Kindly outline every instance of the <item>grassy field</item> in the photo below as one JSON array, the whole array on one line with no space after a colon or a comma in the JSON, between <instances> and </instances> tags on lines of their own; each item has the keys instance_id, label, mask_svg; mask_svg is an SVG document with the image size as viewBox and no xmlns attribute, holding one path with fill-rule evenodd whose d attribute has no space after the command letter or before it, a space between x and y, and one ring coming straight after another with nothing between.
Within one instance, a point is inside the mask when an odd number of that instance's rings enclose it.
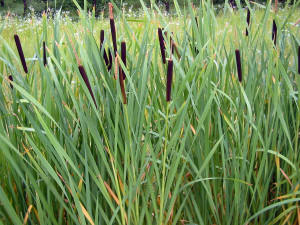
<instances>
[{"instance_id":1,"label":"grassy field","mask_svg":"<svg viewBox=\"0 0 300 225\"><path fill-rule=\"evenodd\" d=\"M113 44L110 19L103 15L98 18L79 9L79 18L73 19L67 13L45 14L40 18L33 15L23 20L10 15L1 18L0 37L0 192L0 224L225 224L300 224L300 165L299 161L300 115L299 89L300 85L299 62L300 26L295 24L300 17L299 2L289 6L281 5L277 14L272 1L265 6L246 2L251 11L250 26L247 26L247 10L239 6L236 10L226 7L222 10L212 7L209 1L202 1L198 8L193 8L191 2L187 8L175 7L175 14L165 15L154 3L151 8L144 7L139 11L124 11L115 5L113 11L116 30L116 45ZM25 59L24 63L15 42L16 33L20 39ZM273 19L277 25L276 41L272 40ZM104 41L100 44L100 30L104 30ZM162 29L162 43L158 36L158 28ZM107 62L105 56L110 51L112 56ZM165 96L170 93L170 102ZM123 56L126 43L126 57ZM167 63L163 63L163 53Z\"/></svg>"}]
</instances>

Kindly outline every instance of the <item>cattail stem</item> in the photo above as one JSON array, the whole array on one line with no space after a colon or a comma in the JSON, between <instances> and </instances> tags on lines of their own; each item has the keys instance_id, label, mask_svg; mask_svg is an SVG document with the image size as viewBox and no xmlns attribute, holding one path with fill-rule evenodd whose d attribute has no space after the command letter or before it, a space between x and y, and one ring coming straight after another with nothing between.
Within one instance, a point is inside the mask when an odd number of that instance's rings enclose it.
<instances>
[{"instance_id":1,"label":"cattail stem","mask_svg":"<svg viewBox=\"0 0 300 225\"><path fill-rule=\"evenodd\" d=\"M103 46L104 38L104 30L101 30L100 35L100 53L101 51ZM109 65L109 61L105 48L103 50L103 57L105 61L107 68Z\"/></svg>"},{"instance_id":2,"label":"cattail stem","mask_svg":"<svg viewBox=\"0 0 300 225\"><path fill-rule=\"evenodd\" d=\"M248 36L249 35L248 28L250 25L250 11L248 7L247 12L247 23L248 27L246 29L246 36Z\"/></svg>"},{"instance_id":3,"label":"cattail stem","mask_svg":"<svg viewBox=\"0 0 300 225\"><path fill-rule=\"evenodd\" d=\"M27 74L28 72L27 66L24 55L22 48L22 46L18 35L16 35L18 34L14 35L14 37L17 48L21 62L25 73Z\"/></svg>"},{"instance_id":4,"label":"cattail stem","mask_svg":"<svg viewBox=\"0 0 300 225\"><path fill-rule=\"evenodd\" d=\"M163 64L167 63L166 62L165 51L164 41L162 32L161 28L158 28L158 34L160 46L162 58Z\"/></svg>"},{"instance_id":5,"label":"cattail stem","mask_svg":"<svg viewBox=\"0 0 300 225\"><path fill-rule=\"evenodd\" d=\"M239 82L242 82L242 73L241 62L240 53L239 49L236 49L235 51L236 59L237 67Z\"/></svg>"},{"instance_id":6,"label":"cattail stem","mask_svg":"<svg viewBox=\"0 0 300 225\"><path fill-rule=\"evenodd\" d=\"M47 59L46 52L46 48L45 41L43 41L43 58L44 66L48 65L47 64Z\"/></svg>"},{"instance_id":7,"label":"cattail stem","mask_svg":"<svg viewBox=\"0 0 300 225\"><path fill-rule=\"evenodd\" d=\"M168 62L167 75L167 80L166 95L166 100L168 103L171 99L171 90L172 82L173 66L173 61L171 58Z\"/></svg>"},{"instance_id":8,"label":"cattail stem","mask_svg":"<svg viewBox=\"0 0 300 225\"><path fill-rule=\"evenodd\" d=\"M126 42L122 42L121 45L121 57L122 61L126 68ZM126 77L126 76L123 70L122 69L123 79L127 78Z\"/></svg>"},{"instance_id":9,"label":"cattail stem","mask_svg":"<svg viewBox=\"0 0 300 225\"><path fill-rule=\"evenodd\" d=\"M13 79L12 75L9 75L9 80L12 81L13 81ZM11 82L10 83L10 87L13 91L13 86Z\"/></svg>"},{"instance_id":10,"label":"cattail stem","mask_svg":"<svg viewBox=\"0 0 300 225\"><path fill-rule=\"evenodd\" d=\"M276 46L277 34L277 26L275 20L276 19L273 19L273 23L272 36L272 40L274 41L274 45Z\"/></svg>"},{"instance_id":11,"label":"cattail stem","mask_svg":"<svg viewBox=\"0 0 300 225\"><path fill-rule=\"evenodd\" d=\"M78 67L81 75L88 89L95 104L96 108L97 108L97 106L94 95L91 88L90 83L86 74L84 67L82 65L78 65L80 66Z\"/></svg>"}]
</instances>

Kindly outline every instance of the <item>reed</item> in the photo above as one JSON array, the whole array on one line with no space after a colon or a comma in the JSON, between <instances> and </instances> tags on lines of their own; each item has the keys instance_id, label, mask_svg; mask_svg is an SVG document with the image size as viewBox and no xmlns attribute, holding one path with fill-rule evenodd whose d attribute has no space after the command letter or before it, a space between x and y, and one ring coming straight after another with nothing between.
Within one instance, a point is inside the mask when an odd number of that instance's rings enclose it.
<instances>
[{"instance_id":1,"label":"reed","mask_svg":"<svg viewBox=\"0 0 300 225\"><path fill-rule=\"evenodd\" d=\"M23 51L21 43L18 35L16 35L18 34L14 35L14 37L17 48L21 62L25 73L27 74L28 72L27 66Z\"/></svg>"},{"instance_id":2,"label":"reed","mask_svg":"<svg viewBox=\"0 0 300 225\"><path fill-rule=\"evenodd\" d=\"M165 47L164 42L162 31L162 30L161 28L158 28L158 34L160 47L162 59L163 64L166 64Z\"/></svg>"},{"instance_id":3,"label":"reed","mask_svg":"<svg viewBox=\"0 0 300 225\"><path fill-rule=\"evenodd\" d=\"M127 103L125 89L124 84L124 80L121 67L118 61L118 57L115 57L115 73L117 76L119 70L119 82L121 90L123 102L124 105L128 104Z\"/></svg>"},{"instance_id":4,"label":"reed","mask_svg":"<svg viewBox=\"0 0 300 225\"><path fill-rule=\"evenodd\" d=\"M121 45L121 57L122 61L126 68L126 42L122 42ZM127 78L126 77L126 76L123 70L122 69L123 79Z\"/></svg>"},{"instance_id":5,"label":"reed","mask_svg":"<svg viewBox=\"0 0 300 225\"><path fill-rule=\"evenodd\" d=\"M237 70L238 74L239 82L242 82L242 75L241 60L240 53L239 49L236 49L235 52L236 60Z\"/></svg>"},{"instance_id":6,"label":"reed","mask_svg":"<svg viewBox=\"0 0 300 225\"><path fill-rule=\"evenodd\" d=\"M116 56L117 50L116 34L115 22L114 21L113 11L113 7L112 3L108 3L109 7L109 12L110 22L111 32L113 44L114 52Z\"/></svg>"},{"instance_id":7,"label":"reed","mask_svg":"<svg viewBox=\"0 0 300 225\"><path fill-rule=\"evenodd\" d=\"M78 66L78 67L81 75L88 89L95 104L95 105L97 109L97 106L95 98L92 90L90 84L89 80L86 74L86 72L83 66L81 65Z\"/></svg>"}]
</instances>

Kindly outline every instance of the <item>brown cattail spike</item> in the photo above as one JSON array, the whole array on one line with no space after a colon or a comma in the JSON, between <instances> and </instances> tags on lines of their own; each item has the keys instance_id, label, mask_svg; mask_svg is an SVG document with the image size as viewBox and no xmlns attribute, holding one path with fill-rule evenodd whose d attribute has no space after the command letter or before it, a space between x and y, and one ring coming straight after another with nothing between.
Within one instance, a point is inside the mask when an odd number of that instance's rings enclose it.
<instances>
[{"instance_id":1,"label":"brown cattail spike","mask_svg":"<svg viewBox=\"0 0 300 225\"><path fill-rule=\"evenodd\" d=\"M173 32L171 32L170 39L170 44L171 54L175 53L174 52L174 43L172 38Z\"/></svg>"},{"instance_id":2,"label":"brown cattail spike","mask_svg":"<svg viewBox=\"0 0 300 225\"><path fill-rule=\"evenodd\" d=\"M240 52L237 48L235 51L236 59L237 67L239 82L242 82L242 72L241 63Z\"/></svg>"},{"instance_id":3,"label":"brown cattail spike","mask_svg":"<svg viewBox=\"0 0 300 225\"><path fill-rule=\"evenodd\" d=\"M171 99L171 92L172 82L173 66L173 61L171 58L168 62L167 75L167 80L166 95L166 100L168 103Z\"/></svg>"},{"instance_id":4,"label":"brown cattail spike","mask_svg":"<svg viewBox=\"0 0 300 225\"><path fill-rule=\"evenodd\" d=\"M273 42L274 40L274 44L276 47L277 33L277 26L274 18L273 22L272 37Z\"/></svg>"},{"instance_id":5,"label":"brown cattail spike","mask_svg":"<svg viewBox=\"0 0 300 225\"><path fill-rule=\"evenodd\" d=\"M14 37L17 48L21 62L25 73L28 73L27 65L25 59L24 54L23 52L21 43L18 35L14 35Z\"/></svg>"},{"instance_id":6,"label":"brown cattail spike","mask_svg":"<svg viewBox=\"0 0 300 225\"><path fill-rule=\"evenodd\" d=\"M45 41L43 41L43 58L44 66L48 65L47 64L47 59L46 52L46 48Z\"/></svg>"},{"instance_id":7,"label":"brown cattail spike","mask_svg":"<svg viewBox=\"0 0 300 225\"><path fill-rule=\"evenodd\" d=\"M100 35L100 53L101 51L103 46L104 40L104 30L101 30ZM103 57L105 61L107 68L109 65L109 60L105 49L103 49Z\"/></svg>"},{"instance_id":8,"label":"brown cattail spike","mask_svg":"<svg viewBox=\"0 0 300 225\"><path fill-rule=\"evenodd\" d=\"M116 56L115 61L115 72L117 76L118 70L118 65L119 67L119 80L122 96L123 100L123 104L125 104L126 106L127 103L125 89L124 85L124 81L121 67L118 62L118 58Z\"/></svg>"},{"instance_id":9,"label":"brown cattail spike","mask_svg":"<svg viewBox=\"0 0 300 225\"><path fill-rule=\"evenodd\" d=\"M162 58L163 64L167 63L166 62L165 51L164 41L162 32L161 28L158 28L158 34L160 46Z\"/></svg>"},{"instance_id":10,"label":"brown cattail spike","mask_svg":"<svg viewBox=\"0 0 300 225\"><path fill-rule=\"evenodd\" d=\"M198 20L196 16L195 19L197 27L199 27Z\"/></svg>"},{"instance_id":11,"label":"brown cattail spike","mask_svg":"<svg viewBox=\"0 0 300 225\"><path fill-rule=\"evenodd\" d=\"M78 67L81 75L88 89L95 104L96 108L97 108L97 106L94 95L91 88L90 83L86 74L84 67L82 65L78 65L80 66Z\"/></svg>"},{"instance_id":12,"label":"brown cattail spike","mask_svg":"<svg viewBox=\"0 0 300 225\"><path fill-rule=\"evenodd\" d=\"M113 64L112 60L113 60L111 51L109 50L111 49L108 49L109 57L109 62L108 71L110 71L112 67L112 62Z\"/></svg>"},{"instance_id":13,"label":"brown cattail spike","mask_svg":"<svg viewBox=\"0 0 300 225\"><path fill-rule=\"evenodd\" d=\"M248 27L246 29L246 35L247 37L249 33L248 32L248 28L250 25L250 11L248 7L247 12L247 23Z\"/></svg>"},{"instance_id":14,"label":"brown cattail spike","mask_svg":"<svg viewBox=\"0 0 300 225\"><path fill-rule=\"evenodd\" d=\"M121 45L121 57L122 61L126 68L126 42L122 42ZM122 69L123 79L127 78L126 77L126 76L123 70Z\"/></svg>"},{"instance_id":15,"label":"brown cattail spike","mask_svg":"<svg viewBox=\"0 0 300 225\"><path fill-rule=\"evenodd\" d=\"M13 78L11 74L9 77L10 82L11 81L13 81ZM10 87L13 91L13 86L11 82L10 85Z\"/></svg>"},{"instance_id":16,"label":"brown cattail spike","mask_svg":"<svg viewBox=\"0 0 300 225\"><path fill-rule=\"evenodd\" d=\"M300 76L300 46L298 46L298 72Z\"/></svg>"}]
</instances>

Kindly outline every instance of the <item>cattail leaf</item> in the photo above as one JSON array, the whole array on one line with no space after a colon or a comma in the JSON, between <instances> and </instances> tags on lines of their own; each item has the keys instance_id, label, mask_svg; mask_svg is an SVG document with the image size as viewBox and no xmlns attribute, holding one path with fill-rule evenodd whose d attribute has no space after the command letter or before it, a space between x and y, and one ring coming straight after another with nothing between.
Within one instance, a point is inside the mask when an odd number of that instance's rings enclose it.
<instances>
[{"instance_id":1,"label":"cattail leaf","mask_svg":"<svg viewBox=\"0 0 300 225\"><path fill-rule=\"evenodd\" d=\"M104 30L101 30L100 35L100 52L102 51L104 40ZM109 62L110 64L106 51L104 47L103 52L103 56L106 66L109 67Z\"/></svg>"},{"instance_id":2,"label":"cattail leaf","mask_svg":"<svg viewBox=\"0 0 300 225\"><path fill-rule=\"evenodd\" d=\"M298 46L298 73L300 76L300 46Z\"/></svg>"}]
</instances>

